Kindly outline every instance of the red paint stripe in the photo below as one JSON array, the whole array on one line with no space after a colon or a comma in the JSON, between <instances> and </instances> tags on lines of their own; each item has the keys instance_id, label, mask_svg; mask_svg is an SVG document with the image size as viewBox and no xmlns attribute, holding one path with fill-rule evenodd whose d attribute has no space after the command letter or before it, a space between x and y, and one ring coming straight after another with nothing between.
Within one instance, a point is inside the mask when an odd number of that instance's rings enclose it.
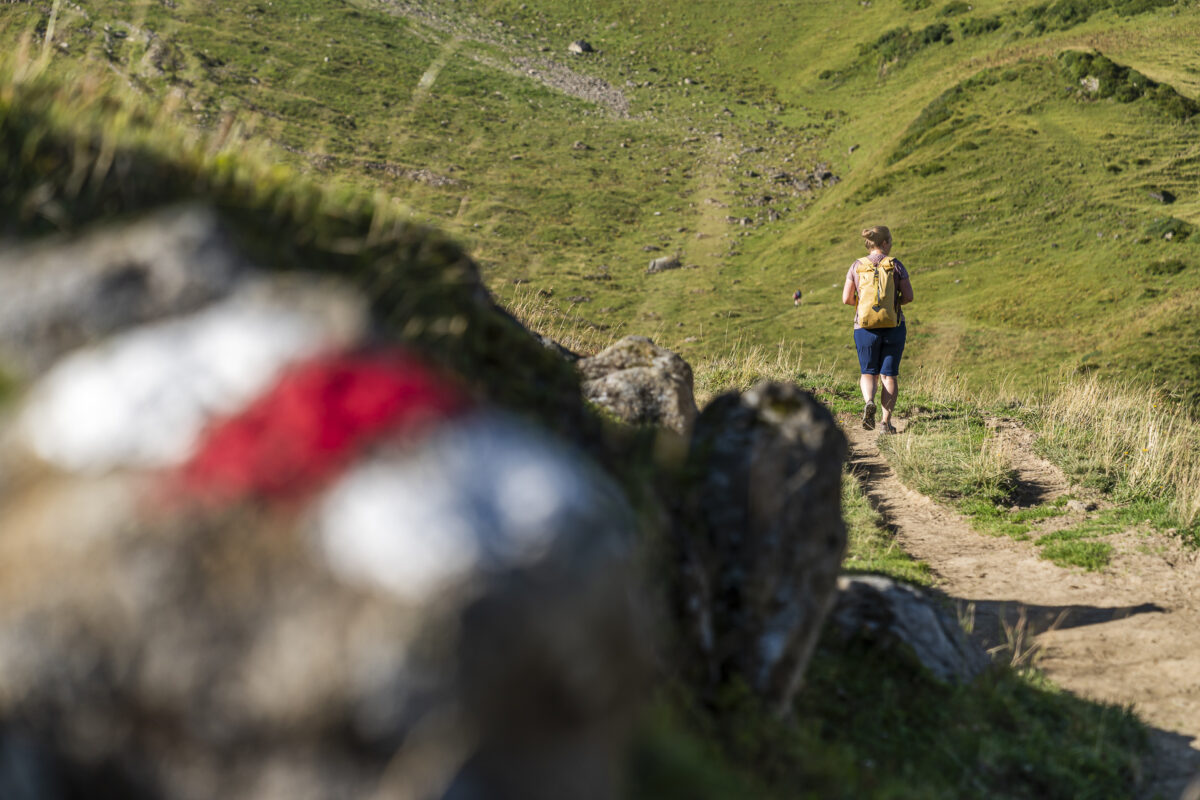
<instances>
[{"instance_id":1,"label":"red paint stripe","mask_svg":"<svg viewBox=\"0 0 1200 800\"><path fill-rule=\"evenodd\" d=\"M254 497L277 499L304 495L326 483L371 443L388 434L421 432L468 409L469 401L451 380L437 373L406 352L390 351L382 353L341 355L316 359L287 371L274 386L241 413L212 425L181 475L185 491L196 497L225 502Z\"/></svg>"}]
</instances>

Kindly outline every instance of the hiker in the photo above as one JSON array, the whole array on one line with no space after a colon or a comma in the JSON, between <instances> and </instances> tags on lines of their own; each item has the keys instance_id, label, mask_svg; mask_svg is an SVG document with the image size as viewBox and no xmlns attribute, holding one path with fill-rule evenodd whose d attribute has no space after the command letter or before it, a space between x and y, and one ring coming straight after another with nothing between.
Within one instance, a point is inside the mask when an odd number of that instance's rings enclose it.
<instances>
[{"instance_id":1,"label":"hiker","mask_svg":"<svg viewBox=\"0 0 1200 800\"><path fill-rule=\"evenodd\" d=\"M906 327L901 305L913 302L913 291L908 273L899 260L891 257L892 235L886 226L873 226L860 233L870 254L857 260L849 267L843 291L843 303L857 307L854 322L854 339L860 364L860 386L865 404L862 419L863 429L874 430L876 411L875 396L878 383L882 383L881 402L882 408L881 433L892 434L897 432L891 422L891 415L897 399L899 366L906 340Z\"/></svg>"},{"instance_id":2,"label":"hiker","mask_svg":"<svg viewBox=\"0 0 1200 800\"><path fill-rule=\"evenodd\" d=\"M802 291L797 288L793 295L794 306L798 306L801 304L802 296Z\"/></svg>"}]
</instances>

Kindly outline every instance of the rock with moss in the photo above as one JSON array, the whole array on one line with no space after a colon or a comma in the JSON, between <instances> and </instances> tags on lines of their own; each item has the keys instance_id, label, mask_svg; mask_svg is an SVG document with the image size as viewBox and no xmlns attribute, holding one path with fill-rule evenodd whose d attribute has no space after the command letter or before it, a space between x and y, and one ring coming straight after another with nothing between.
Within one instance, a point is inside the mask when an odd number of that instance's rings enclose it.
<instances>
[{"instance_id":1,"label":"rock with moss","mask_svg":"<svg viewBox=\"0 0 1200 800\"><path fill-rule=\"evenodd\" d=\"M0 796L20 790L48 800L75 798L71 787L101 781L119 796L152 798L344 796L613 798L629 720L640 699L648 658L630 581L634 518L622 491L582 454L470 397L463 382L406 349L371 341L365 301L326 275L247 271L224 296L193 311L139 325L121 320L116 334L65 352L30 382L1 436L0 555L23 569L0 580L7 601L0 611Z\"/></svg>"},{"instance_id":2,"label":"rock with moss","mask_svg":"<svg viewBox=\"0 0 1200 800\"><path fill-rule=\"evenodd\" d=\"M376 338L405 343L464 377L476 394L590 447L597 441L598 427L585 409L575 371L496 306L483 284L477 265L446 235L400 218L360 196L337 198L277 168L196 148L160 129L155 115L132 110L121 129L108 124L111 106L93 96L76 97L44 77L11 87L12 96L0 105L0 234L7 246L21 246L47 234L82 243L93 232L103 240L113 220L136 220L194 202L209 208L223 245L192 239L195 248L228 247L266 272L305 271L335 277L368 299ZM157 278L135 269L121 274L115 261L107 278L97 272L95 292L115 292L127 307L133 297L148 318L165 311L150 305L136 283L157 281L171 269L164 263ZM88 319L69 322L59 334L65 343L87 331L103 331L108 321ZM0 372L20 377L26 370L10 362L24 358L0 352ZM199 285L178 295L179 310L202 302ZM130 241L132 263L144 265L147 255ZM59 305L60 318L69 317L69 306ZM90 131L107 130L103 139Z\"/></svg>"},{"instance_id":3,"label":"rock with moss","mask_svg":"<svg viewBox=\"0 0 1200 800\"><path fill-rule=\"evenodd\" d=\"M689 434L697 413L693 391L693 376L690 366L678 355L641 336L626 336L597 355L577 361L577 366L584 379L583 391L586 399L606 409L622 420L631 424L663 426L682 435Z\"/></svg>"},{"instance_id":4,"label":"rock with moss","mask_svg":"<svg viewBox=\"0 0 1200 800\"><path fill-rule=\"evenodd\" d=\"M311 188L228 157L173 150L142 130L100 141L73 130L34 82L14 88L0 108L0 221L8 254L0 265L0 374L13 376L12 407L0 427L0 562L21 566L0 576L0 796L68 799L97 790L128 798L456 797L609 798L618 794L618 764L649 661L629 578L634 519L624 492L589 458L606 452L573 368L496 307L469 258L447 239L354 199L339 207Z\"/></svg>"},{"instance_id":5,"label":"rock with moss","mask_svg":"<svg viewBox=\"0 0 1200 800\"><path fill-rule=\"evenodd\" d=\"M270 414L217 426L176 476L165 483L153 471L125 469L102 477L66 469L40 475L5 493L0 549L7 562L22 561L21 575L0 581L7 600L0 612L0 668L6 679L0 706L0 796L71 800L79 786L104 786L111 796L142 798L444 797L616 798L628 726L642 694L648 659L629 580L632 517L620 491L578 455L511 419L449 405L405 360L392 361L394 380L367 386L389 362L324 364L329 381L300 380L269 396ZM300 449L311 457L275 463L271 455L315 432L296 408L307 401L343 430L391 381L414 415L399 436L385 433L352 463L319 461L329 444Z\"/></svg>"},{"instance_id":6,"label":"rock with moss","mask_svg":"<svg viewBox=\"0 0 1200 800\"><path fill-rule=\"evenodd\" d=\"M676 607L684 623L685 660L703 691L714 696L730 682L743 681L779 712L785 714L798 687L820 631L834 600L838 570L847 542L841 511L841 471L847 445L830 412L808 393L793 384L767 382L744 393L725 393L709 403L696 422L687 469L687 486L676 522L675 540L680 569Z\"/></svg>"}]
</instances>

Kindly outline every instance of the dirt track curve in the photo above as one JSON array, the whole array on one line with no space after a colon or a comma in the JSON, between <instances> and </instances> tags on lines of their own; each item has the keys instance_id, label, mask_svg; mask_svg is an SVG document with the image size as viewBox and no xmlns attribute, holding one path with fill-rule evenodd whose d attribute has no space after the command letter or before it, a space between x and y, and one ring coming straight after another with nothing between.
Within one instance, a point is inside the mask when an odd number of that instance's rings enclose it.
<instances>
[{"instance_id":1,"label":"dirt track curve","mask_svg":"<svg viewBox=\"0 0 1200 800\"><path fill-rule=\"evenodd\" d=\"M1014 627L1024 617L1037 645L1037 664L1055 684L1087 698L1130 705L1153 730L1154 751L1146 768L1147 781L1139 797L1179 799L1190 779L1200 773L1200 558L1171 541L1155 537L1153 548L1136 534L1107 538L1116 547L1111 565L1101 573L1062 568L1039 558L1032 542L979 534L956 512L905 486L877 450L875 431L867 431L848 420L843 424L851 445L851 465L871 502L896 533L902 548L934 569L936 588L964 607L975 605L975 633L987 647L1006 643L1005 626ZM1024 500L1042 503L1071 489L1068 480L1056 467L1031 453L1032 434L1012 421L994 420L991 424L1019 472Z\"/></svg>"}]
</instances>

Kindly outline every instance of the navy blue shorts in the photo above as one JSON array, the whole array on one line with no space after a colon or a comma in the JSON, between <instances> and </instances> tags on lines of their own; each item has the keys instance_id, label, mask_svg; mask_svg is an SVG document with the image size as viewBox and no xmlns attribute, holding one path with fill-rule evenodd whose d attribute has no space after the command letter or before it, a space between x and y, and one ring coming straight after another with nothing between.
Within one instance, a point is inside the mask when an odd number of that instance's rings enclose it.
<instances>
[{"instance_id":1,"label":"navy blue shorts","mask_svg":"<svg viewBox=\"0 0 1200 800\"><path fill-rule=\"evenodd\" d=\"M898 376L898 371L906 340L906 325L902 322L898 327L869 330L860 328L854 330L854 338L862 374Z\"/></svg>"}]
</instances>

